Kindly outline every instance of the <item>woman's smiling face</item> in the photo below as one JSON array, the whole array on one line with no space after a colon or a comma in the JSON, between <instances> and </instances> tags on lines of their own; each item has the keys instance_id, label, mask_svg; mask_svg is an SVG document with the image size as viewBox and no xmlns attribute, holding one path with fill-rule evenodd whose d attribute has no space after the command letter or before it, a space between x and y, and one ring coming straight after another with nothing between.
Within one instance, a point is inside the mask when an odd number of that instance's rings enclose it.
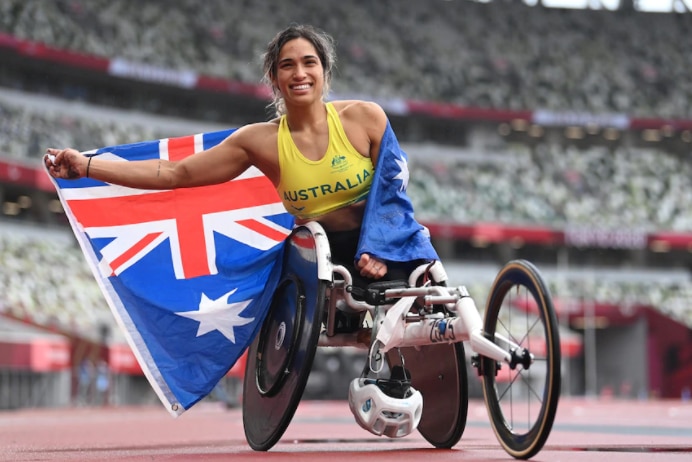
<instances>
[{"instance_id":1,"label":"woman's smiling face","mask_svg":"<svg viewBox=\"0 0 692 462\"><path fill-rule=\"evenodd\" d=\"M323 96L324 74L323 65L313 44L305 38L296 38L285 43L281 49L279 56L274 84L280 91L287 105L299 104L308 102L312 103L317 99L321 101Z\"/></svg>"}]
</instances>

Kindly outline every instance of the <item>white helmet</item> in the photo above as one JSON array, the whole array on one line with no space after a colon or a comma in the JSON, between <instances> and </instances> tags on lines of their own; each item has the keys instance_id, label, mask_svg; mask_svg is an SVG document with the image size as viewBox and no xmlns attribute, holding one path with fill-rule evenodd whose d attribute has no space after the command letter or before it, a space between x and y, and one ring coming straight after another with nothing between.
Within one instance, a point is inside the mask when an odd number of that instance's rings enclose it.
<instances>
[{"instance_id":1,"label":"white helmet","mask_svg":"<svg viewBox=\"0 0 692 462\"><path fill-rule=\"evenodd\" d=\"M402 397L396 397L390 396L384 392L380 385L387 380L362 378L352 380L349 389L349 406L356 420L361 427L378 436L385 435L392 438L407 436L416 429L420 421L422 413L423 401L421 393L408 385Z\"/></svg>"}]
</instances>

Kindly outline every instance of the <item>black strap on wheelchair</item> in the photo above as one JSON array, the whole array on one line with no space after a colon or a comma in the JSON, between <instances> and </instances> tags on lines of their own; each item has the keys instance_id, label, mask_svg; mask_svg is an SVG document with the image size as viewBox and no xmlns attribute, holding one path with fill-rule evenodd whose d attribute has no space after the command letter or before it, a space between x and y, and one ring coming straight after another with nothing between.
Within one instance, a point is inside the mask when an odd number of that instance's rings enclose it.
<instances>
[{"instance_id":1,"label":"black strap on wheelchair","mask_svg":"<svg viewBox=\"0 0 692 462\"><path fill-rule=\"evenodd\" d=\"M379 379L366 379L365 383L371 383L377 386L387 395L394 398L401 399L410 397L412 393L410 392L411 384L411 373L401 365L394 365L391 370L391 375L389 379L377 378Z\"/></svg>"},{"instance_id":2,"label":"black strap on wheelchair","mask_svg":"<svg viewBox=\"0 0 692 462\"><path fill-rule=\"evenodd\" d=\"M410 387L411 389L411 374L409 370L405 368L405 363L404 358L399 348L397 348L401 364L392 366L390 372L390 378L368 378L371 370L370 365L370 360L367 361L360 377L365 378L365 384L374 384L379 388L387 395L394 398L402 399L411 396ZM377 355L379 356L378 360L382 360L381 354L378 350Z\"/></svg>"},{"instance_id":3,"label":"black strap on wheelchair","mask_svg":"<svg viewBox=\"0 0 692 462\"><path fill-rule=\"evenodd\" d=\"M365 288L355 286L351 285L346 288L356 299L362 300L371 305L378 306L390 303L390 300L386 298L385 294L386 290L395 289L407 288L409 287L407 282L403 280L393 280L391 281L379 281L371 283Z\"/></svg>"}]
</instances>

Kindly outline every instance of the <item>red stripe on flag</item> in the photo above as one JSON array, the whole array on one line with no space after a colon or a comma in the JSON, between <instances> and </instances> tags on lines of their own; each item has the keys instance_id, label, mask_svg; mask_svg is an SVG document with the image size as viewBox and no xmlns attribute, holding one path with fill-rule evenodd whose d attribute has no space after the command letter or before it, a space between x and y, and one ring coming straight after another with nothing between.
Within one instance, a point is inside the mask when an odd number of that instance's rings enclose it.
<instances>
[{"instance_id":1,"label":"red stripe on flag","mask_svg":"<svg viewBox=\"0 0 692 462\"><path fill-rule=\"evenodd\" d=\"M85 227L99 226L113 226L173 218L183 220L204 214L276 203L280 201L278 194L269 180L262 176L240 180L236 180L217 185L183 189L160 191L139 195L92 199L71 199L68 203L78 222Z\"/></svg>"},{"instance_id":2,"label":"red stripe on flag","mask_svg":"<svg viewBox=\"0 0 692 462\"><path fill-rule=\"evenodd\" d=\"M143 239L141 240L118 258L114 260L111 264L111 268L114 273L116 269L127 262L132 258L139 252L161 235L163 233L153 233L148 235Z\"/></svg>"},{"instance_id":3,"label":"red stripe on flag","mask_svg":"<svg viewBox=\"0 0 692 462\"><path fill-rule=\"evenodd\" d=\"M187 245L181 246L180 252L185 278L193 278L210 274L207 256L206 244L204 232L203 220L201 215L189 217L183 220L176 220L178 234L182 239L184 238Z\"/></svg>"},{"instance_id":4,"label":"red stripe on flag","mask_svg":"<svg viewBox=\"0 0 692 462\"><path fill-rule=\"evenodd\" d=\"M193 136L184 136L186 137L170 138L168 142L168 156L169 160L174 161L180 160L194 153L195 137Z\"/></svg>"},{"instance_id":5,"label":"red stripe on flag","mask_svg":"<svg viewBox=\"0 0 692 462\"><path fill-rule=\"evenodd\" d=\"M247 228L257 232L270 238L278 242L282 241L286 238L287 234L275 229L260 222L256 220L250 219L245 220L239 220L237 223Z\"/></svg>"},{"instance_id":6,"label":"red stripe on flag","mask_svg":"<svg viewBox=\"0 0 692 462\"><path fill-rule=\"evenodd\" d=\"M210 274L207 247L203 218L204 215L237 209L262 206L279 202L279 197L271 182L264 175L210 186L162 191L155 191L137 195L89 199L72 199L67 202L77 221L84 229L151 223L159 221L175 220L178 232L179 248L184 274L187 278ZM261 229L263 234L276 238L278 243L287 237L274 229L257 223L252 225L252 218L242 223L251 230ZM133 254L129 251L127 255L117 259L125 261ZM158 228L146 231L158 231Z\"/></svg>"}]
</instances>

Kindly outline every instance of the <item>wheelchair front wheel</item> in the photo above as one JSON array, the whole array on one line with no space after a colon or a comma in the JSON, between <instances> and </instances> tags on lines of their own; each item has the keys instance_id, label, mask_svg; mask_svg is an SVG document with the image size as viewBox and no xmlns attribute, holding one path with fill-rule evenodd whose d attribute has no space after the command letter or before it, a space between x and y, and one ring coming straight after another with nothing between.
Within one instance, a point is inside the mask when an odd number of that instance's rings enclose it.
<instances>
[{"instance_id":1,"label":"wheelchair front wheel","mask_svg":"<svg viewBox=\"0 0 692 462\"><path fill-rule=\"evenodd\" d=\"M541 450L551 431L557 409L561 383L561 357L558 324L550 294L537 268L526 260L515 260L506 264L498 274L491 288L484 318L484 335L509 352L514 348L506 340L528 351L534 358L530 362L526 356L519 358L514 368L486 357L481 357L479 365L483 383L483 392L492 427L500 443L509 454L518 459L529 459Z\"/></svg>"}]
</instances>

